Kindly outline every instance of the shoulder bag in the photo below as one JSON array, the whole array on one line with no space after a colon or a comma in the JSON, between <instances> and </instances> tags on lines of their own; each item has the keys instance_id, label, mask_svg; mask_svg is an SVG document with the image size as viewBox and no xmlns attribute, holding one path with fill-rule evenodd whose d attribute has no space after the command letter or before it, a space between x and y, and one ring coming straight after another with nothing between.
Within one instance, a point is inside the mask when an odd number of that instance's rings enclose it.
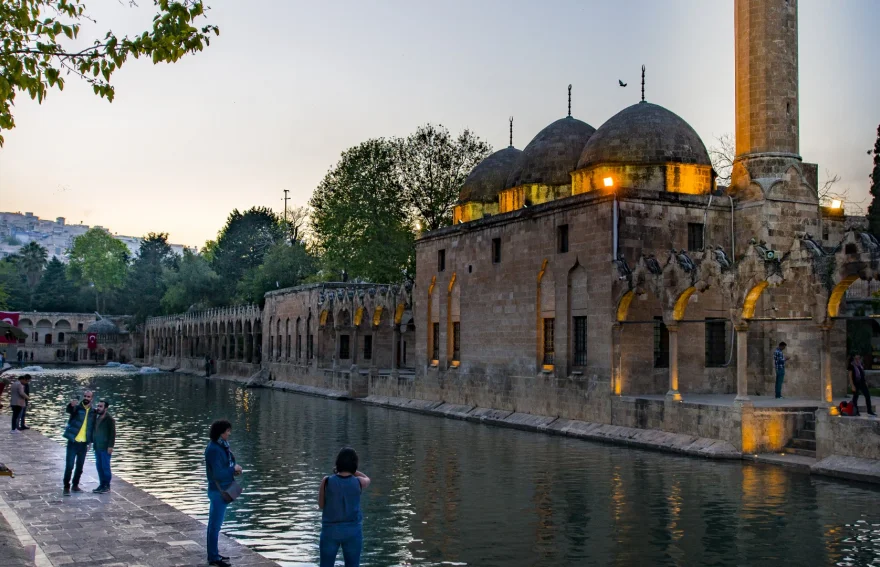
<instances>
[{"instance_id":1,"label":"shoulder bag","mask_svg":"<svg viewBox=\"0 0 880 567\"><path fill-rule=\"evenodd\" d=\"M222 489L221 485L215 480L214 482L224 501L228 504L236 500L242 493L242 487L237 481L233 480L226 490ZM211 476L213 479L213 473L211 470Z\"/></svg>"}]
</instances>

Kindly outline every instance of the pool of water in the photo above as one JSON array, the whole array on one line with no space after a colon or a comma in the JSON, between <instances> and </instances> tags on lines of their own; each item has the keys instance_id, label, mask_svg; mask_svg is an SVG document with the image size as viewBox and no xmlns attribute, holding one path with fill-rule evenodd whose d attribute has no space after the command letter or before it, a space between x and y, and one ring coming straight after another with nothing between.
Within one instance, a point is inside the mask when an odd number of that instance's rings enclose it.
<instances>
[{"instance_id":1,"label":"pool of water","mask_svg":"<svg viewBox=\"0 0 880 567\"><path fill-rule=\"evenodd\" d=\"M105 369L49 369L34 375L29 424L59 442L66 417L63 409L71 395L92 388L97 399L108 398L119 425L113 468L118 475L194 517L207 519L203 455L209 423L219 417L233 422L231 445L244 469L244 496L230 507L223 532L285 566L316 565L320 525L316 494L321 477L331 471L337 450L346 444L357 448L363 469L374 481L363 497L365 544L363 565L579 566L584 565L880 565L880 492L870 486L821 479L775 467L739 462L717 462L499 428L270 390L247 390L230 383L170 374L141 375ZM59 462L59 490L64 465Z\"/></svg>"}]
</instances>

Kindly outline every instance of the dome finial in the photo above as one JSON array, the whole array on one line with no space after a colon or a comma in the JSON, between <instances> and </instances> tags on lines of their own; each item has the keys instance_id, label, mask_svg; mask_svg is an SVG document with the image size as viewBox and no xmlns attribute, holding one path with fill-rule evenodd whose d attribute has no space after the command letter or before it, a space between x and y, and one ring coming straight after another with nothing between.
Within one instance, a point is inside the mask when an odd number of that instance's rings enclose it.
<instances>
[{"instance_id":1,"label":"dome finial","mask_svg":"<svg viewBox=\"0 0 880 567\"><path fill-rule=\"evenodd\" d=\"M642 70L641 81L641 101L645 103L645 65L642 65L641 72Z\"/></svg>"},{"instance_id":2,"label":"dome finial","mask_svg":"<svg viewBox=\"0 0 880 567\"><path fill-rule=\"evenodd\" d=\"M572 86L570 83L568 86L568 116L571 117L571 96Z\"/></svg>"},{"instance_id":3,"label":"dome finial","mask_svg":"<svg viewBox=\"0 0 880 567\"><path fill-rule=\"evenodd\" d=\"M513 116L509 116L509 147L513 147Z\"/></svg>"}]
</instances>

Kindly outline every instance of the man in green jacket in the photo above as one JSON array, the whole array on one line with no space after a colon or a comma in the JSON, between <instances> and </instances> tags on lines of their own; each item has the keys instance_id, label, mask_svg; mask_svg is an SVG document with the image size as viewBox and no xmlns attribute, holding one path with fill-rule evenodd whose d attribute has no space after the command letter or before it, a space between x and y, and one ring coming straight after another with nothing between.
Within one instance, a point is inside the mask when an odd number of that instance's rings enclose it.
<instances>
[{"instance_id":1,"label":"man in green jacket","mask_svg":"<svg viewBox=\"0 0 880 567\"><path fill-rule=\"evenodd\" d=\"M94 446L96 466L99 479L99 486L93 492L99 494L110 492L111 472L111 458L115 442L116 430L114 418L108 412L109 401L104 399L99 401L95 409L96 415L94 430Z\"/></svg>"}]
</instances>

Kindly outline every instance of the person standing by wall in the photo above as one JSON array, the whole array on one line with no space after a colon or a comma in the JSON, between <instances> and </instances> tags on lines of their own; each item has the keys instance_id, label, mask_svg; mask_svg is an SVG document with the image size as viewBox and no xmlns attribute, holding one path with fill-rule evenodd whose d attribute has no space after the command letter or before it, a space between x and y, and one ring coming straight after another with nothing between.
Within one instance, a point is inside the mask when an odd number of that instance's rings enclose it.
<instances>
[{"instance_id":1,"label":"person standing by wall","mask_svg":"<svg viewBox=\"0 0 880 567\"><path fill-rule=\"evenodd\" d=\"M219 536L227 507L229 503L226 498L227 492L235 481L235 476L242 474L242 467L236 463L228 442L232 429L231 423L226 420L217 420L210 426L209 435L210 439L205 451L205 459L209 502L210 500L209 517L207 528L207 549L209 565L220 567L230 567L229 558L219 554Z\"/></svg>"},{"instance_id":2,"label":"person standing by wall","mask_svg":"<svg viewBox=\"0 0 880 567\"><path fill-rule=\"evenodd\" d=\"M83 393L82 402L75 398L71 400L66 408L69 418L63 436L67 440L66 461L63 483L63 495L69 495L71 491L71 473L73 477L72 492L82 492L79 485L88 448L93 441L95 418L95 414L90 405L94 394L88 390Z\"/></svg>"},{"instance_id":3,"label":"person standing by wall","mask_svg":"<svg viewBox=\"0 0 880 567\"><path fill-rule=\"evenodd\" d=\"M780 342L778 346L774 351L774 365L776 373L775 392L775 399L782 399L782 387L785 375L786 362L791 359L785 356L784 352L787 346L786 342Z\"/></svg>"},{"instance_id":4,"label":"person standing by wall","mask_svg":"<svg viewBox=\"0 0 880 567\"><path fill-rule=\"evenodd\" d=\"M358 470L358 456L354 449L345 446L338 454L333 475L324 477L319 488L319 507L322 511L322 526L319 545L320 555L320 567L334 567L339 547L342 547L345 567L359 567L363 543L362 516L360 509L361 492L368 487L371 481L367 476Z\"/></svg>"},{"instance_id":5,"label":"person standing by wall","mask_svg":"<svg viewBox=\"0 0 880 567\"><path fill-rule=\"evenodd\" d=\"M96 467L99 478L99 486L92 493L102 494L110 491L111 473L111 457L115 446L116 428L115 419L108 413L109 401L104 399L97 403L95 410L96 415L94 437L94 447Z\"/></svg>"},{"instance_id":6,"label":"person standing by wall","mask_svg":"<svg viewBox=\"0 0 880 567\"><path fill-rule=\"evenodd\" d=\"M867 383L865 371L862 361L861 355L855 354L848 368L849 375L854 394L852 401L854 409L854 415L860 415L858 405L858 401L860 393L864 395L866 402L867 411L869 415L876 416L871 403L870 392Z\"/></svg>"},{"instance_id":7,"label":"person standing by wall","mask_svg":"<svg viewBox=\"0 0 880 567\"><path fill-rule=\"evenodd\" d=\"M10 403L12 411L12 417L11 432L14 433L19 429L21 419L20 417L28 398L26 391L26 384L30 382L31 376L27 374L20 377L17 381L12 384L11 388Z\"/></svg>"},{"instance_id":8,"label":"person standing by wall","mask_svg":"<svg viewBox=\"0 0 880 567\"><path fill-rule=\"evenodd\" d=\"M25 417L28 406L29 408L30 386L30 378L24 384L24 388L26 396L24 401L24 405L21 410L19 418L18 430L26 430L31 429L25 425Z\"/></svg>"}]
</instances>

